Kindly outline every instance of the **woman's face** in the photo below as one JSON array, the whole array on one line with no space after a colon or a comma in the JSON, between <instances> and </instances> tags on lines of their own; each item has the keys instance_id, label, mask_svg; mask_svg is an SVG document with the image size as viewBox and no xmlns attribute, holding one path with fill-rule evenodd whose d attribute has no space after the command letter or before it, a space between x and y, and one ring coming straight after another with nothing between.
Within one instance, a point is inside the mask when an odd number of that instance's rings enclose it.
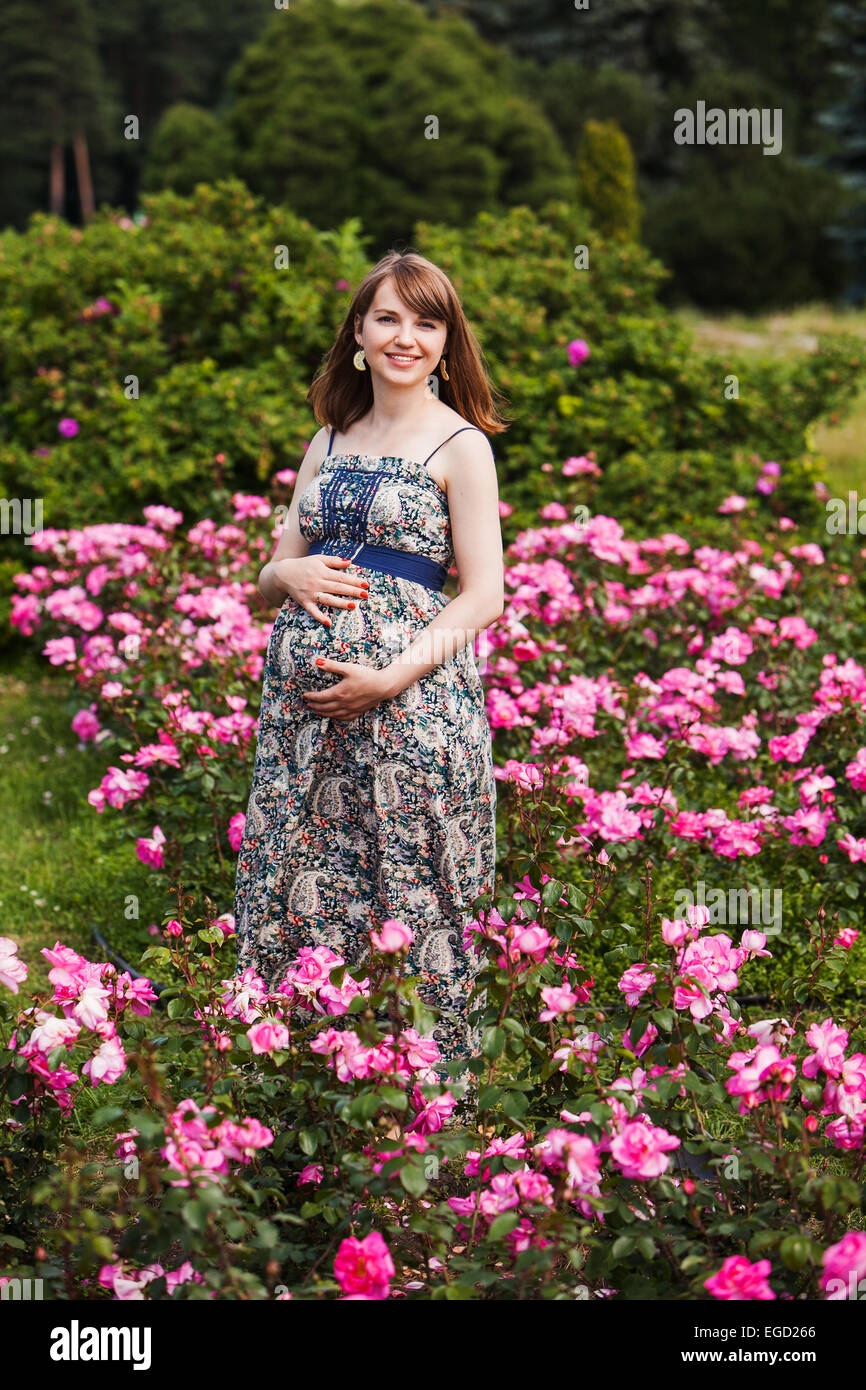
<instances>
[{"instance_id":1,"label":"woman's face","mask_svg":"<svg viewBox=\"0 0 866 1390\"><path fill-rule=\"evenodd\" d=\"M379 286L363 321L357 315L355 322L356 340L364 348L366 361L371 371L379 374L390 383L406 383L413 385L425 381L434 372L445 350L447 331L444 321L419 314L407 307L398 297L392 276L388 276Z\"/></svg>"}]
</instances>

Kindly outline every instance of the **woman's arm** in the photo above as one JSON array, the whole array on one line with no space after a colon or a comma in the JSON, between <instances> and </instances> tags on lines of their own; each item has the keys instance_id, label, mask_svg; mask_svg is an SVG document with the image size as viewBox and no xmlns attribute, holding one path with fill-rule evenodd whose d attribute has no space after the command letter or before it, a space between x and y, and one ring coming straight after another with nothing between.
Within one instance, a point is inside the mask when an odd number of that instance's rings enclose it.
<instances>
[{"instance_id":1,"label":"woman's arm","mask_svg":"<svg viewBox=\"0 0 866 1390\"><path fill-rule=\"evenodd\" d=\"M316 434L307 449L299 468L287 517L271 559L267 562L259 574L258 583L259 591L270 606L280 606L286 597L285 577L289 568L283 562L296 558L302 558L308 554L309 546L300 531L298 520L298 502L303 492L315 476L326 454L329 431L324 425Z\"/></svg>"},{"instance_id":2,"label":"woman's arm","mask_svg":"<svg viewBox=\"0 0 866 1390\"><path fill-rule=\"evenodd\" d=\"M494 458L488 441L480 433L468 432L459 435L449 444L448 495L454 553L460 584L460 592L382 673L387 698L391 698L447 660L504 612L504 562L498 504L498 485Z\"/></svg>"}]
</instances>

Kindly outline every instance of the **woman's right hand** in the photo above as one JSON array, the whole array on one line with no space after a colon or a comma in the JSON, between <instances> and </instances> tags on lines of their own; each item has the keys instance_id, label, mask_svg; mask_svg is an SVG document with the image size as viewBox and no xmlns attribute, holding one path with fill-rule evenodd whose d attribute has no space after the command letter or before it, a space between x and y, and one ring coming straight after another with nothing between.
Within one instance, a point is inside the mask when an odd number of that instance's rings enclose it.
<instances>
[{"instance_id":1,"label":"woman's right hand","mask_svg":"<svg viewBox=\"0 0 866 1390\"><path fill-rule=\"evenodd\" d=\"M320 604L341 607L355 607L355 601L368 596L368 581L359 577L348 576L341 573L352 560L318 553L299 557L290 557L272 562L272 571L279 584L292 599L319 621L330 626L331 620L322 610Z\"/></svg>"}]
</instances>

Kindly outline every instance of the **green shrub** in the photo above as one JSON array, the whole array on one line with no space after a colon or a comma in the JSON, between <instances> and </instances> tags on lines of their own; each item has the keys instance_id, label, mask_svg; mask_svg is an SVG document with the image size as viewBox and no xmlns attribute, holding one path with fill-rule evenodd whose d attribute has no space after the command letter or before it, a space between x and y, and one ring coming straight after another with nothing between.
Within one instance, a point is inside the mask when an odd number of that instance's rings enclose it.
<instances>
[{"instance_id":1,"label":"green shrub","mask_svg":"<svg viewBox=\"0 0 866 1390\"><path fill-rule=\"evenodd\" d=\"M590 121L586 122L577 158L577 168L580 191L591 215L603 234L613 240L634 241L638 237L641 219L641 211L635 183L635 161L627 138L615 121Z\"/></svg>"},{"instance_id":2,"label":"green shrub","mask_svg":"<svg viewBox=\"0 0 866 1390\"><path fill-rule=\"evenodd\" d=\"M166 192L146 198L141 226L104 208L84 232L39 215L25 232L0 234L0 496L43 498L46 527L135 518L149 502L172 504L192 520L212 507L215 482L231 490L260 489L272 472L297 466L315 425L304 396L345 312L348 294L368 268L357 218L323 233L286 208L267 207L235 179L197 187L190 198ZM862 373L862 351L855 339L839 335L799 360L747 363L693 354L688 334L658 302L668 272L639 245L606 240L567 202L552 202L539 217L525 206L500 215L482 211L468 229L420 222L413 245L450 273L486 353L494 380L510 399L511 428L495 442L502 497L515 509L507 529L533 524L549 492L545 470L592 449L603 474L596 499L623 520L649 527L687 513L711 531L718 505L731 490L752 492L756 463L773 458L784 464L782 485L763 509L808 520L819 461L806 442L811 422L844 413ZM590 354L579 367L569 364L568 345L585 339ZM27 564L29 549L8 536L6 556ZM588 247L588 269L575 269L575 247ZM79 425L72 439L57 432L64 418ZM287 270L275 268L281 247L289 254Z\"/></svg>"}]
</instances>

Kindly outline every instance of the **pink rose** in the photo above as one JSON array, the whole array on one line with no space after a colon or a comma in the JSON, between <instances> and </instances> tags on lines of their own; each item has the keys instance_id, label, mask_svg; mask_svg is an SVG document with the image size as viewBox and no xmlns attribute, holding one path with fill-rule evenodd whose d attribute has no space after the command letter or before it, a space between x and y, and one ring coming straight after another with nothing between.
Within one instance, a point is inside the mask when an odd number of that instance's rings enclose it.
<instances>
[{"instance_id":1,"label":"pink rose","mask_svg":"<svg viewBox=\"0 0 866 1390\"><path fill-rule=\"evenodd\" d=\"M96 708L92 705L90 709L82 709L74 716L71 722L71 728L81 742L93 741L101 727L98 719L91 709Z\"/></svg>"},{"instance_id":2,"label":"pink rose","mask_svg":"<svg viewBox=\"0 0 866 1390\"><path fill-rule=\"evenodd\" d=\"M247 1032L253 1052L257 1054L269 1053L279 1049L287 1048L289 1044L289 1032L286 1026L279 1022L263 1020L254 1024Z\"/></svg>"},{"instance_id":3,"label":"pink rose","mask_svg":"<svg viewBox=\"0 0 866 1390\"><path fill-rule=\"evenodd\" d=\"M639 1003L641 996L656 982L656 976L653 970L647 966L638 964L630 967L623 974L617 987L625 994L628 1007L634 1007Z\"/></svg>"},{"instance_id":4,"label":"pink rose","mask_svg":"<svg viewBox=\"0 0 866 1390\"><path fill-rule=\"evenodd\" d=\"M230 821L228 829L228 838L230 846L234 852L239 852L243 838L246 817L244 813L237 813Z\"/></svg>"},{"instance_id":5,"label":"pink rose","mask_svg":"<svg viewBox=\"0 0 866 1390\"><path fill-rule=\"evenodd\" d=\"M396 919L388 919L383 922L380 931L371 931L371 941L375 949L383 953L396 953L408 948L414 938L412 930L404 923Z\"/></svg>"},{"instance_id":6,"label":"pink rose","mask_svg":"<svg viewBox=\"0 0 866 1390\"><path fill-rule=\"evenodd\" d=\"M0 982L14 993L18 993L18 985L27 978L28 965L17 957L18 945L14 940L4 937L0 937Z\"/></svg>"},{"instance_id":7,"label":"pink rose","mask_svg":"<svg viewBox=\"0 0 866 1390\"><path fill-rule=\"evenodd\" d=\"M861 1283L866 1277L866 1231L848 1231L840 1241L829 1247L824 1253L822 1261L824 1267L821 1279L821 1286L828 1300L836 1301L862 1298Z\"/></svg>"},{"instance_id":8,"label":"pink rose","mask_svg":"<svg viewBox=\"0 0 866 1390\"><path fill-rule=\"evenodd\" d=\"M771 1272L771 1264L769 1260L762 1260L752 1265L746 1256L731 1256L726 1259L717 1273L704 1281L704 1286L716 1298L729 1301L765 1300L773 1300L776 1296L765 1280Z\"/></svg>"},{"instance_id":9,"label":"pink rose","mask_svg":"<svg viewBox=\"0 0 866 1390\"><path fill-rule=\"evenodd\" d=\"M89 1076L94 1087L101 1083L114 1084L126 1070L126 1057L119 1039L114 1037L102 1043L96 1054L83 1064L82 1071Z\"/></svg>"},{"instance_id":10,"label":"pink rose","mask_svg":"<svg viewBox=\"0 0 866 1390\"><path fill-rule=\"evenodd\" d=\"M164 861L163 846L167 840L159 825L153 827L153 832L151 838L141 837L136 840L136 853L141 862L151 867L158 868L164 868Z\"/></svg>"},{"instance_id":11,"label":"pink rose","mask_svg":"<svg viewBox=\"0 0 866 1390\"><path fill-rule=\"evenodd\" d=\"M334 1261L335 1276L345 1296L354 1299L381 1300L387 1298L390 1292L389 1280L396 1274L394 1264L384 1239L374 1230L362 1240L352 1237L345 1238L341 1243Z\"/></svg>"},{"instance_id":12,"label":"pink rose","mask_svg":"<svg viewBox=\"0 0 866 1390\"><path fill-rule=\"evenodd\" d=\"M625 1124L610 1142L611 1157L621 1167L625 1178L647 1179L657 1177L667 1170L669 1163L666 1152L680 1147L680 1140L663 1129L650 1124L634 1121Z\"/></svg>"}]
</instances>

